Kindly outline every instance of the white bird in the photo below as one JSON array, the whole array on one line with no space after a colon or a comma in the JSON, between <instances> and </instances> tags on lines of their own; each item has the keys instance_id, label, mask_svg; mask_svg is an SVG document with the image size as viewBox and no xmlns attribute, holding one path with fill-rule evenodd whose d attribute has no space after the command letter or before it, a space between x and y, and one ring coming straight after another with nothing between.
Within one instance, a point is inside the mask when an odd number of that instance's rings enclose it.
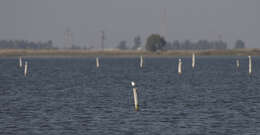
<instances>
[{"instance_id":1,"label":"white bird","mask_svg":"<svg viewBox=\"0 0 260 135\"><path fill-rule=\"evenodd\" d=\"M131 81L131 85L134 87L135 86L135 82Z\"/></svg>"}]
</instances>

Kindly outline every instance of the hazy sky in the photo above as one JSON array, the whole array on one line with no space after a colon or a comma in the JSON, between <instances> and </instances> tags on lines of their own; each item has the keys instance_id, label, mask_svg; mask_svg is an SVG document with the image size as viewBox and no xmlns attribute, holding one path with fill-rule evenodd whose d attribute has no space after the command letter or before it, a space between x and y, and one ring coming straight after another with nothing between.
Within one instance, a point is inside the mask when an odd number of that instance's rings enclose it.
<instances>
[{"instance_id":1,"label":"hazy sky","mask_svg":"<svg viewBox=\"0 0 260 135\"><path fill-rule=\"evenodd\" d=\"M111 47L116 46L120 40L125 40L132 46L134 36L140 35L144 44L144 41L150 33L161 33L165 25L166 40L170 41L177 40L184 40L188 39L194 41L201 39L217 40L220 34L223 40L228 42L230 47L233 47L235 40L240 39L245 41L248 47L260 47L260 0L0 0L0 39L22 39L36 41L40 40L44 41L49 40L53 40L55 45L62 46L64 43L64 31L69 27L74 34L74 40L76 44L92 46L100 46L100 42L101 30L105 30L106 38L105 45ZM166 17L164 17L164 9L166 9Z\"/></svg>"}]
</instances>

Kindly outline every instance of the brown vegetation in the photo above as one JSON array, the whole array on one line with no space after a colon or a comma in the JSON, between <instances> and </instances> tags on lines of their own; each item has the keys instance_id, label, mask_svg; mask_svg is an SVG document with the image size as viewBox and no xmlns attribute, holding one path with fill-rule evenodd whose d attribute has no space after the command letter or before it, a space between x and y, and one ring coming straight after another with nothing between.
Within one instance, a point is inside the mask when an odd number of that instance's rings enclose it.
<instances>
[{"instance_id":1,"label":"brown vegetation","mask_svg":"<svg viewBox=\"0 0 260 135\"><path fill-rule=\"evenodd\" d=\"M139 55L148 56L190 56L194 52L198 55L203 56L248 56L246 55L259 56L260 54L260 49L247 49L217 50L207 50L199 51L197 50L195 51L190 50L186 51L182 50L170 51L150 52L146 51L133 51L127 50L129 51L111 50L104 51L84 50L37 50L17 49L3 49L1 50L0 51L0 55L1 57L12 56L59 56L69 56L67 57L76 56L141 56Z\"/></svg>"}]
</instances>

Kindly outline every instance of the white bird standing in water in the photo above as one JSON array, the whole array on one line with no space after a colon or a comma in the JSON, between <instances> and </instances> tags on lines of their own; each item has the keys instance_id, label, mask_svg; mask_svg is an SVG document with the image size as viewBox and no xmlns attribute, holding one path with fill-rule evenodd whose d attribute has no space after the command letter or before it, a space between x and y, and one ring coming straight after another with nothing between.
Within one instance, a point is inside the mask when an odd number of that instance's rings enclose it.
<instances>
[{"instance_id":1,"label":"white bird standing in water","mask_svg":"<svg viewBox=\"0 0 260 135\"><path fill-rule=\"evenodd\" d=\"M135 85L135 82L132 81L131 84L134 88Z\"/></svg>"}]
</instances>

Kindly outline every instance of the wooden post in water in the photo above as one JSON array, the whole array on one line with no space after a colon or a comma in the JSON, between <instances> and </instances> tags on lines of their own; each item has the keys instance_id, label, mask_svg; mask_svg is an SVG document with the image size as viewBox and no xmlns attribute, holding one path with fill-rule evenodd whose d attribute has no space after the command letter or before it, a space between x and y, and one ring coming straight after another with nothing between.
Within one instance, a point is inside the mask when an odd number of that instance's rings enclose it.
<instances>
[{"instance_id":1,"label":"wooden post in water","mask_svg":"<svg viewBox=\"0 0 260 135\"><path fill-rule=\"evenodd\" d=\"M192 67L194 70L195 66L195 53L193 53L192 56Z\"/></svg>"},{"instance_id":2,"label":"wooden post in water","mask_svg":"<svg viewBox=\"0 0 260 135\"><path fill-rule=\"evenodd\" d=\"M252 61L251 56L248 56L249 60L249 75L253 74L252 73Z\"/></svg>"},{"instance_id":3,"label":"wooden post in water","mask_svg":"<svg viewBox=\"0 0 260 135\"><path fill-rule=\"evenodd\" d=\"M28 68L28 63L29 62L25 61L24 72L24 76L26 77L27 76Z\"/></svg>"},{"instance_id":4,"label":"wooden post in water","mask_svg":"<svg viewBox=\"0 0 260 135\"><path fill-rule=\"evenodd\" d=\"M135 82L132 81L131 84L133 88L134 102L135 107L135 111L138 111L139 109L138 102L137 89L135 86Z\"/></svg>"},{"instance_id":5,"label":"wooden post in water","mask_svg":"<svg viewBox=\"0 0 260 135\"><path fill-rule=\"evenodd\" d=\"M179 75L182 74L182 63L181 59L179 59L178 68L178 73Z\"/></svg>"},{"instance_id":6,"label":"wooden post in water","mask_svg":"<svg viewBox=\"0 0 260 135\"><path fill-rule=\"evenodd\" d=\"M237 60L236 61L237 68L241 67L240 66L240 62L241 61Z\"/></svg>"},{"instance_id":7,"label":"wooden post in water","mask_svg":"<svg viewBox=\"0 0 260 135\"><path fill-rule=\"evenodd\" d=\"M23 58L19 57L19 67L22 67L22 59Z\"/></svg>"},{"instance_id":8,"label":"wooden post in water","mask_svg":"<svg viewBox=\"0 0 260 135\"><path fill-rule=\"evenodd\" d=\"M144 57L140 56L140 68L144 67L143 66L143 58Z\"/></svg>"},{"instance_id":9,"label":"wooden post in water","mask_svg":"<svg viewBox=\"0 0 260 135\"><path fill-rule=\"evenodd\" d=\"M99 68L99 59L100 58L96 57L96 67Z\"/></svg>"}]
</instances>

